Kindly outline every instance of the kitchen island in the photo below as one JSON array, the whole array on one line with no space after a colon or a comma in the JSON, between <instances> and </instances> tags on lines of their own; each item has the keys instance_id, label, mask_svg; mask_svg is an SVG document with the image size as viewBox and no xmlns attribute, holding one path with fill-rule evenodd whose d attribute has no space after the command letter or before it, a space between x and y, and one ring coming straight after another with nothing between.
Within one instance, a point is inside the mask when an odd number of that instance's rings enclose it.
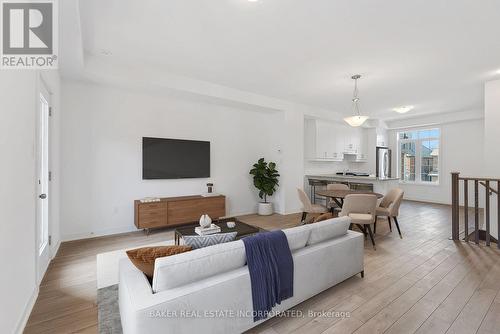
<instances>
[{"instance_id":1,"label":"kitchen island","mask_svg":"<svg viewBox=\"0 0 500 334\"><path fill-rule=\"evenodd\" d=\"M342 183L348 185L351 190L372 191L383 194L385 195L390 189L398 186L398 178L379 178L375 176L358 176L348 175L326 174L316 174L314 175L306 175L304 188L310 195L312 202L321 203L324 199L318 196L314 196L314 192L321 189L326 189L326 185L329 183Z\"/></svg>"}]
</instances>

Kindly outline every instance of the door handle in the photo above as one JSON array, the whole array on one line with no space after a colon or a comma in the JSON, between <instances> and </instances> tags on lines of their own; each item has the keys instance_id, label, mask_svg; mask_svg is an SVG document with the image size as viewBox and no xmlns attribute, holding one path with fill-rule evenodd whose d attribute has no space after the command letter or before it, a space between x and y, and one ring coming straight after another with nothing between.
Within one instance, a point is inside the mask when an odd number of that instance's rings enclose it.
<instances>
[{"instance_id":1,"label":"door handle","mask_svg":"<svg viewBox=\"0 0 500 334\"><path fill-rule=\"evenodd\" d=\"M46 199L47 197L47 195L46 194L43 194L39 195L39 198L42 199Z\"/></svg>"}]
</instances>

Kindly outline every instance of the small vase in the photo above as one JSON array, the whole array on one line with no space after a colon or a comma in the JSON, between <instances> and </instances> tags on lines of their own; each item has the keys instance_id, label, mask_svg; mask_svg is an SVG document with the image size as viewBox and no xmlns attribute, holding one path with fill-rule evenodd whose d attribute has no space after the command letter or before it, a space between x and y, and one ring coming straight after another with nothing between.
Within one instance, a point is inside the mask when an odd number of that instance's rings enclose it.
<instances>
[{"instance_id":1,"label":"small vase","mask_svg":"<svg viewBox=\"0 0 500 334\"><path fill-rule=\"evenodd\" d=\"M211 226L212 220L207 214L205 214L200 217L199 223L202 228L207 228Z\"/></svg>"}]
</instances>

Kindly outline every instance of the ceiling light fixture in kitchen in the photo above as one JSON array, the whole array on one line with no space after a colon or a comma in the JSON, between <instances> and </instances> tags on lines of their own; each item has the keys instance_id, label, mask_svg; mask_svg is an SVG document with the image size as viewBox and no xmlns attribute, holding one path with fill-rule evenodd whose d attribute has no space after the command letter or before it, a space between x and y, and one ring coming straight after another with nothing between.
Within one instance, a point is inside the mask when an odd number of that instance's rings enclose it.
<instances>
[{"instance_id":1,"label":"ceiling light fixture in kitchen","mask_svg":"<svg viewBox=\"0 0 500 334\"><path fill-rule=\"evenodd\" d=\"M410 105L406 106L404 106L393 108L393 111L403 114L404 113L406 113L412 110L413 108L414 110L414 106Z\"/></svg>"},{"instance_id":2,"label":"ceiling light fixture in kitchen","mask_svg":"<svg viewBox=\"0 0 500 334\"><path fill-rule=\"evenodd\" d=\"M359 103L360 99L358 95L359 91L358 90L357 84L357 80L361 78L361 75L358 74L351 77L354 81L355 82L354 87L352 102L352 107L355 114L354 116L344 118L344 121L353 127L358 127L362 125L369 117L367 116L361 115L359 107Z\"/></svg>"}]
</instances>

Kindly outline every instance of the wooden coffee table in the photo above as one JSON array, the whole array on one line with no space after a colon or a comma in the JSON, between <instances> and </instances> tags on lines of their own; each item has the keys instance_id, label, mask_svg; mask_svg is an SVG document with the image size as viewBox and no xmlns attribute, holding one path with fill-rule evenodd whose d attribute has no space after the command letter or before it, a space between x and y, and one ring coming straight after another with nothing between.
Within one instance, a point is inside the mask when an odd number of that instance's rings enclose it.
<instances>
[{"instance_id":1,"label":"wooden coffee table","mask_svg":"<svg viewBox=\"0 0 500 334\"><path fill-rule=\"evenodd\" d=\"M225 219L220 219L216 222L212 222L217 225L221 228L221 233L237 232L236 240L243 238L243 237L252 235L260 232L264 232L266 230L259 228L255 227L247 224L240 221L236 218L223 218ZM174 236L175 244L178 245L180 244L180 239L185 236L189 236L198 235L195 231L195 227L199 226L199 224L192 224L194 225L185 226L177 228L174 232ZM226 223L230 221L236 222L236 226L233 228L228 228Z\"/></svg>"}]
</instances>

